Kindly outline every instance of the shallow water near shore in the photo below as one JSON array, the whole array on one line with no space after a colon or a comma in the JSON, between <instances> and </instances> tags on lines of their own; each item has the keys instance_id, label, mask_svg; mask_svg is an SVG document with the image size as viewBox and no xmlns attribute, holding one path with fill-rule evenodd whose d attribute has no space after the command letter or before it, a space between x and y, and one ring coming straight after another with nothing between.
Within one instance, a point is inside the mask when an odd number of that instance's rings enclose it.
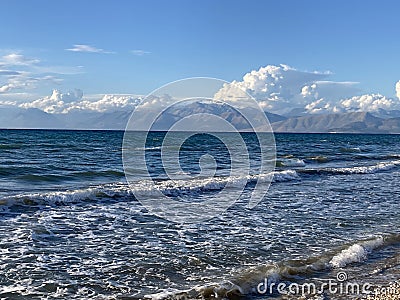
<instances>
[{"instance_id":1,"label":"shallow water near shore","mask_svg":"<svg viewBox=\"0 0 400 300\"><path fill-rule=\"evenodd\" d=\"M338 272L345 272L348 282L379 284L398 279L400 266L400 186L400 137L393 135L309 134L276 134L277 164L268 194L254 209L245 208L255 183L263 180L263 174L232 179L228 177L229 155L217 141L204 135L194 137L185 144L181 152L181 167L187 173L199 174L199 156L205 153L212 155L218 164L215 177L182 181L170 181L159 167L163 133L150 133L146 156L159 190L169 197L181 197L190 201L202 201L216 195L228 183L246 180L247 184L239 200L223 214L199 224L177 224L152 215L135 198L125 181L121 157L123 132L104 131L0 130L0 276L0 298L66 298L71 299L94 298L118 299L169 298L238 298L257 299L290 297L274 290L272 294L261 294L256 288L262 283L319 283L330 279L338 282ZM254 134L243 134L253 159L252 166L257 167L257 149ZM321 299L348 299L359 295L332 294L325 290ZM155 193L138 181L134 188L151 198Z\"/></svg>"}]
</instances>

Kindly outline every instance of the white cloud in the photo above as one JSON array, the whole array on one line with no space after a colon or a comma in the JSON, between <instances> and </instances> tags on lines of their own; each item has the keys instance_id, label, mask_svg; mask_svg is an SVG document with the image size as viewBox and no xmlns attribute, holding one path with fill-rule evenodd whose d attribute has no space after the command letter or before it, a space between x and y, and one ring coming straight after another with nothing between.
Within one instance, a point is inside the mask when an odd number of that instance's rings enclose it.
<instances>
[{"instance_id":1,"label":"white cloud","mask_svg":"<svg viewBox=\"0 0 400 300\"><path fill-rule=\"evenodd\" d=\"M96 111L100 112L113 111L119 110L132 109L138 105L141 101L141 98L131 95L104 95L100 100L94 101L85 100L73 103L66 108L65 108L64 112L67 112L75 110L88 111Z\"/></svg>"},{"instance_id":2,"label":"white cloud","mask_svg":"<svg viewBox=\"0 0 400 300\"><path fill-rule=\"evenodd\" d=\"M385 96L380 94L367 94L344 97L340 97L342 93L336 94L335 91L325 90L322 94L318 88L316 83L312 85L303 87L302 92L303 97L309 100L304 109L309 113L349 112L351 111L377 112L381 109L390 111L391 110L400 109L400 101ZM348 83L350 84L348 92L351 94L352 89L351 86L355 83ZM339 82L334 84L340 84ZM342 88L339 90L343 90L343 86Z\"/></svg>"},{"instance_id":3,"label":"white cloud","mask_svg":"<svg viewBox=\"0 0 400 300\"><path fill-rule=\"evenodd\" d=\"M215 100L241 101L242 106L246 106L246 95L243 90L255 98L264 110L280 114L288 113L295 109L303 110L309 113L323 113L357 111L366 111L375 112L381 109L389 110L400 109L400 80L396 85L396 92L399 100L389 98L379 94L360 94L357 82L338 82L326 80L330 76L330 72L310 72L298 70L286 65L273 66L269 65L252 71L244 75L242 81L235 81L225 84L214 96ZM34 107L50 113L66 113L76 111L107 112L125 110L131 110L139 106L145 108L164 106L168 104L168 98L155 97L141 104L143 97L135 95L84 95L79 89L65 94L55 89L51 96L43 97L33 101L20 104L21 107ZM0 69L0 79L5 78L4 82L0 82L0 96L5 94L9 95L17 89L20 94L26 90L35 88L41 83L46 81L52 84L60 83L60 79L52 76L33 76L25 71L15 71L11 68ZM9 62L17 63L29 60L14 56ZM17 100L13 98L0 97L0 100L9 101Z\"/></svg>"},{"instance_id":4,"label":"white cloud","mask_svg":"<svg viewBox=\"0 0 400 300\"><path fill-rule=\"evenodd\" d=\"M301 90L301 95L306 99L312 99L316 100L321 98L328 99L331 101L337 101L344 98L354 96L354 94L359 93L360 90L357 88L358 82L345 82L323 81L317 81L312 84L303 86Z\"/></svg>"},{"instance_id":5,"label":"white cloud","mask_svg":"<svg viewBox=\"0 0 400 300\"><path fill-rule=\"evenodd\" d=\"M64 50L75 52L81 52L96 53L111 54L116 53L111 51L106 51L106 50L94 47L89 45L81 44L76 44L71 48L66 49Z\"/></svg>"},{"instance_id":6,"label":"white cloud","mask_svg":"<svg viewBox=\"0 0 400 300\"><path fill-rule=\"evenodd\" d=\"M23 55L16 53L12 53L1 57L0 61L0 65L7 66L29 66L37 64L41 61L40 60L32 58L28 58Z\"/></svg>"},{"instance_id":7,"label":"white cloud","mask_svg":"<svg viewBox=\"0 0 400 300\"><path fill-rule=\"evenodd\" d=\"M343 99L337 102L331 101L332 102L327 101L323 98L311 102L305 106L305 110L309 113L327 113L331 112L338 113L362 111L365 112L379 112L380 109L388 110L388 111L400 108L400 102L396 100L387 97L380 94L363 94L365 95L354 96L349 98Z\"/></svg>"},{"instance_id":8,"label":"white cloud","mask_svg":"<svg viewBox=\"0 0 400 300\"><path fill-rule=\"evenodd\" d=\"M237 102L244 99L234 90L239 88L245 91L256 99L262 108L271 112L283 114L299 108L311 113L324 113L354 111L368 111L372 112L381 109L391 110L399 108L399 102L378 94L364 95L359 95L360 93L357 82L338 82L325 80L331 74L328 72L308 72L297 70L286 65L275 66L269 65L258 70L253 70L245 75L242 81L235 81L226 85L215 95L215 99L236 98ZM399 98L400 94L400 80L396 85L396 89Z\"/></svg>"},{"instance_id":9,"label":"white cloud","mask_svg":"<svg viewBox=\"0 0 400 300\"><path fill-rule=\"evenodd\" d=\"M9 78L6 83L0 86L0 93L4 93L9 92L16 89L31 89L35 87L36 87L36 83L40 80L39 79L27 76L14 76L10 78Z\"/></svg>"},{"instance_id":10,"label":"white cloud","mask_svg":"<svg viewBox=\"0 0 400 300\"><path fill-rule=\"evenodd\" d=\"M368 111L372 112L377 111L380 109L391 110L399 107L399 101L391 99L379 94L365 94L367 95L355 96L351 98L345 99L340 101L341 106L347 111Z\"/></svg>"},{"instance_id":11,"label":"white cloud","mask_svg":"<svg viewBox=\"0 0 400 300\"><path fill-rule=\"evenodd\" d=\"M64 80L55 76L57 74L73 74L82 73L82 67L54 66L49 66L42 63L39 59L28 57L17 52L14 52L0 57L0 94L10 94L9 96L13 101L15 93L21 94L28 90L32 90L49 84L53 85L58 85Z\"/></svg>"},{"instance_id":12,"label":"white cloud","mask_svg":"<svg viewBox=\"0 0 400 300\"><path fill-rule=\"evenodd\" d=\"M8 101L0 101L0 106L3 107L13 107L17 106L17 103L15 101L11 101L7 100Z\"/></svg>"},{"instance_id":13,"label":"white cloud","mask_svg":"<svg viewBox=\"0 0 400 300\"><path fill-rule=\"evenodd\" d=\"M216 99L223 99L229 97L234 99L238 88L247 92L257 100L264 109L279 113L283 113L300 106L304 107L304 97L302 96L302 89L306 86L311 85L328 77L330 72L310 72L297 70L289 66L285 65L276 66L269 65L245 74L242 81L234 81L230 84L226 84L215 96ZM306 93L309 91L305 90L303 92ZM240 101L240 97L236 100Z\"/></svg>"},{"instance_id":14,"label":"white cloud","mask_svg":"<svg viewBox=\"0 0 400 300\"><path fill-rule=\"evenodd\" d=\"M73 90L75 91L64 93L64 94L57 90L53 90L52 95L42 98L36 100L31 102L24 103L19 105L19 107L26 108L37 108L42 110L48 113L62 113L70 104L81 100L83 95L82 91L78 89Z\"/></svg>"},{"instance_id":15,"label":"white cloud","mask_svg":"<svg viewBox=\"0 0 400 300\"><path fill-rule=\"evenodd\" d=\"M141 56L149 54L151 54L151 52L143 50L138 49L136 50L132 50L131 53L137 56Z\"/></svg>"},{"instance_id":16,"label":"white cloud","mask_svg":"<svg viewBox=\"0 0 400 300\"><path fill-rule=\"evenodd\" d=\"M12 76L8 76L6 82L0 85L0 94L10 92L16 90L28 90L35 89L40 83L44 83L59 84L62 80L53 76L36 76L38 77L31 76L26 72L22 72L18 75Z\"/></svg>"},{"instance_id":17,"label":"white cloud","mask_svg":"<svg viewBox=\"0 0 400 300\"><path fill-rule=\"evenodd\" d=\"M63 93L58 90L53 90L52 95L41 98L33 101L20 104L19 106L23 108L37 108L49 113L66 113L74 111L110 112L120 110L129 110L134 108L141 103L141 97L132 95L108 95L98 96L102 98L89 100L92 97L83 98L83 91L76 89L73 91Z\"/></svg>"},{"instance_id":18,"label":"white cloud","mask_svg":"<svg viewBox=\"0 0 400 300\"><path fill-rule=\"evenodd\" d=\"M12 85L7 83L8 84L5 84L1 86L0 87L0 93L4 93L7 92L13 88L13 86Z\"/></svg>"},{"instance_id":19,"label":"white cloud","mask_svg":"<svg viewBox=\"0 0 400 300\"><path fill-rule=\"evenodd\" d=\"M22 73L18 71L8 70L0 70L0 76L10 76L21 75Z\"/></svg>"}]
</instances>

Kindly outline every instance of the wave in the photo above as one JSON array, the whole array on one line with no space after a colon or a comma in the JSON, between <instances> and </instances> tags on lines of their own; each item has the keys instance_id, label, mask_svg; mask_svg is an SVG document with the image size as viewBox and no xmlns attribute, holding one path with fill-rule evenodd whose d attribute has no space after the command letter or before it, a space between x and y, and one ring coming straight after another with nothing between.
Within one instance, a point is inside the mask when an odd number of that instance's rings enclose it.
<instances>
[{"instance_id":1,"label":"wave","mask_svg":"<svg viewBox=\"0 0 400 300\"><path fill-rule=\"evenodd\" d=\"M138 182L135 186L130 185L134 193L147 196L155 196L160 192L168 196L175 197L190 194L194 195L195 194L212 191L218 191L224 188L228 185L232 188L241 188L249 183L264 182L285 182L299 179L297 172L293 170L286 170L282 171L275 171L270 173L244 176L219 177L185 180L168 180L159 182L155 185L151 182L146 181L142 182Z\"/></svg>"},{"instance_id":2,"label":"wave","mask_svg":"<svg viewBox=\"0 0 400 300\"><path fill-rule=\"evenodd\" d=\"M362 150L358 147L343 147L339 149L341 151L339 152L350 153L360 153L361 151Z\"/></svg>"},{"instance_id":3,"label":"wave","mask_svg":"<svg viewBox=\"0 0 400 300\"><path fill-rule=\"evenodd\" d=\"M332 267L337 268L343 268L349 264L357 262L361 262L367 259L368 254L374 250L384 245L384 241L383 237L378 237L378 238L354 244L347 248L343 250L332 258L329 263Z\"/></svg>"},{"instance_id":4,"label":"wave","mask_svg":"<svg viewBox=\"0 0 400 300\"><path fill-rule=\"evenodd\" d=\"M36 207L66 205L95 201L126 198L132 199L135 194L144 195L150 197L159 195L160 192L168 196L174 197L186 195L193 195L215 191L219 191L229 184L230 187L242 187L249 183L264 182L282 182L300 179L295 170L286 170L284 171L276 171L271 173L265 174L232 177L217 177L200 179L184 180L168 180L152 182L154 181L140 181L130 185L120 182L109 184L103 184L81 189L62 191L55 191L43 193L39 193L23 194L11 196L0 199L0 211L8 211L8 208L17 207Z\"/></svg>"},{"instance_id":5,"label":"wave","mask_svg":"<svg viewBox=\"0 0 400 300\"><path fill-rule=\"evenodd\" d=\"M348 265L356 263L361 263L368 259L368 254L378 249L391 246L400 243L400 234L391 234L384 236L380 236L366 240L359 241L341 248L323 254L319 256L311 257L301 260L286 260L275 263L266 264L245 269L225 281L204 286L196 286L189 290L164 292L148 295L144 298L156 300L169 299L236 299L251 294L256 294L258 285L266 281L270 283L289 282L295 282L307 278L314 278L323 272L328 272L338 268L343 268Z\"/></svg>"},{"instance_id":6,"label":"wave","mask_svg":"<svg viewBox=\"0 0 400 300\"><path fill-rule=\"evenodd\" d=\"M400 160L392 160L394 161L386 162L381 162L371 166L361 166L342 168L332 168L331 171L335 173L350 174L366 174L375 173L392 169L400 165Z\"/></svg>"},{"instance_id":7,"label":"wave","mask_svg":"<svg viewBox=\"0 0 400 300\"><path fill-rule=\"evenodd\" d=\"M281 167L303 167L306 165L304 161L302 159L292 158L284 158L286 159L277 160L276 165L276 166Z\"/></svg>"},{"instance_id":8,"label":"wave","mask_svg":"<svg viewBox=\"0 0 400 300\"><path fill-rule=\"evenodd\" d=\"M308 174L324 174L339 175L344 174L342 175L359 174L369 174L381 172L390 170L396 168L400 165L400 160L393 160L388 162L380 162L374 165L366 166L342 167L344 168L331 168L311 169L307 169L297 170L298 172Z\"/></svg>"},{"instance_id":9,"label":"wave","mask_svg":"<svg viewBox=\"0 0 400 300\"><path fill-rule=\"evenodd\" d=\"M362 154L358 153L354 155L348 156L343 156L332 154L327 156L323 155L319 155L308 157L304 160L306 164L307 163L315 163L338 162L345 162L347 161L352 162L356 160L357 161L363 161L361 160L369 161L373 160L374 161L386 161L391 160L400 159L400 154L383 154L367 153L363 152Z\"/></svg>"},{"instance_id":10,"label":"wave","mask_svg":"<svg viewBox=\"0 0 400 300\"><path fill-rule=\"evenodd\" d=\"M288 181L299 180L300 178L298 174L295 170L285 170L283 171L279 171L273 172L274 177L272 182L284 182Z\"/></svg>"},{"instance_id":11,"label":"wave","mask_svg":"<svg viewBox=\"0 0 400 300\"><path fill-rule=\"evenodd\" d=\"M120 182L109 184L103 184L75 190L59 191L31 194L23 194L7 197L0 199L0 209L4 211L5 207L16 206L39 206L68 205L72 203L92 201L98 201L110 199L127 198L132 199L133 195L137 193L148 197L157 196L160 192L168 196L173 197L186 196L190 195L195 196L199 194L222 190L227 185L233 188L241 188L247 184L253 184L257 182L270 182L275 183L295 181L300 180L302 174L322 175L370 174L390 170L400 166L400 160L385 162L381 162L375 165L338 168L308 169L303 168L294 170L292 169L276 171L270 173L253 175L241 176L202 178L183 180L162 180L153 182L145 181L138 182L129 186L126 183ZM72 178L90 177L95 175L108 176L116 176L123 177L124 173L119 171L111 170L106 171L77 173ZM42 176L30 175L26 180L35 181L52 181L60 179L53 176Z\"/></svg>"},{"instance_id":12,"label":"wave","mask_svg":"<svg viewBox=\"0 0 400 300\"><path fill-rule=\"evenodd\" d=\"M160 150L163 148L160 146L150 146L146 147L137 147L132 150L141 151L149 151Z\"/></svg>"},{"instance_id":13,"label":"wave","mask_svg":"<svg viewBox=\"0 0 400 300\"><path fill-rule=\"evenodd\" d=\"M322 163L328 162L330 159L326 156L320 155L316 155L318 156L309 157L308 159L315 162Z\"/></svg>"}]
</instances>

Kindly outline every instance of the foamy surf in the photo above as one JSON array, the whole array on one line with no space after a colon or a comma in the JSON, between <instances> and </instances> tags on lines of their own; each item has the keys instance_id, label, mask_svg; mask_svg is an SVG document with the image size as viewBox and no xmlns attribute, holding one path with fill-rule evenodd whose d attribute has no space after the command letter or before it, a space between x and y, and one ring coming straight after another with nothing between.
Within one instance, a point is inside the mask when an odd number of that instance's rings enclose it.
<instances>
[{"instance_id":1,"label":"foamy surf","mask_svg":"<svg viewBox=\"0 0 400 300\"><path fill-rule=\"evenodd\" d=\"M304 167L306 166L306 162L305 164L304 160L296 158L285 158L283 159L279 159L277 162L277 166L284 167Z\"/></svg>"},{"instance_id":2,"label":"foamy surf","mask_svg":"<svg viewBox=\"0 0 400 300\"><path fill-rule=\"evenodd\" d=\"M337 268L343 268L349 264L358 262L362 262L367 259L369 253L375 249L384 245L384 237L378 237L378 238L371 240L366 241L352 245L349 247L343 250L332 258L329 263L332 267Z\"/></svg>"},{"instance_id":3,"label":"foamy surf","mask_svg":"<svg viewBox=\"0 0 400 300\"><path fill-rule=\"evenodd\" d=\"M171 197L178 197L184 195L193 195L221 190L227 185L234 187L242 187L248 183L263 182L271 181L273 183L294 181L302 179L299 173L312 174L342 175L361 174L369 174L387 171L400 167L400 160L393 160L388 162L380 162L374 165L337 168L305 169L292 169L276 171L270 173L253 175L204 178L197 178L189 180L174 180L156 181L156 184L142 181L130 186L123 182L108 184L104 184L81 189L40 193L15 195L10 197L3 197L0 201L0 211L7 211L7 207L16 205L25 206L38 206L67 205L75 203L108 199L117 199L129 197L133 197L132 192L151 197L159 194L159 192Z\"/></svg>"},{"instance_id":4,"label":"foamy surf","mask_svg":"<svg viewBox=\"0 0 400 300\"><path fill-rule=\"evenodd\" d=\"M400 160L393 160L386 162L379 162L374 165L356 166L351 167L323 168L297 169L297 172L307 174L314 174L319 175L317 174L330 175L342 175L365 174L371 174L383 172L396 169L400 166Z\"/></svg>"},{"instance_id":5,"label":"foamy surf","mask_svg":"<svg viewBox=\"0 0 400 300\"><path fill-rule=\"evenodd\" d=\"M126 198L133 199L134 194L144 195L150 197L159 195L159 192L171 197L176 197L186 195L193 195L221 190L228 184L232 187L242 187L248 183L263 182L271 181L271 177L273 182L284 182L300 179L295 170L284 170L265 174L241 176L220 177L186 180L169 180L153 182L146 181L142 181L130 186L123 182L108 184L103 184L81 189L40 193L21 194L7 197L0 199L0 211L6 212L10 208L14 206L24 206L33 207L50 206L67 205L86 202L104 200L112 200Z\"/></svg>"},{"instance_id":6,"label":"foamy surf","mask_svg":"<svg viewBox=\"0 0 400 300\"><path fill-rule=\"evenodd\" d=\"M160 192L168 196L173 197L185 196L218 191L222 189L227 185L233 188L239 188L249 183L264 182L270 182L274 183L295 181L301 179L301 174L347 175L358 174L370 174L388 171L400 167L400 160L393 160L386 162L380 162L374 165L337 168L302 169L291 169L275 171L271 173L241 176L233 176L205 178L199 178L180 180L168 180L152 182L140 181L129 187L126 183L121 182L109 184L103 184L80 189L73 190L22 194L0 198L0 211L6 212L9 207L17 205L22 206L40 206L67 205L82 202L112 199L130 198L134 197L132 192L150 197L159 195Z\"/></svg>"},{"instance_id":7,"label":"foamy surf","mask_svg":"<svg viewBox=\"0 0 400 300\"><path fill-rule=\"evenodd\" d=\"M203 286L196 286L188 290L172 292L165 291L147 295L144 298L153 300L172 299L236 299L244 296L258 293L257 287L264 282L275 283L284 282L288 284L314 277L337 268L344 268L356 263L365 263L368 258L368 254L385 247L400 243L400 234L393 234L360 241L347 246L343 249L339 249L327 252L319 256L312 257L302 260L286 260L275 263L266 264L245 269L228 279L222 282Z\"/></svg>"},{"instance_id":8,"label":"foamy surf","mask_svg":"<svg viewBox=\"0 0 400 300\"><path fill-rule=\"evenodd\" d=\"M331 171L333 172L345 174L368 174L380 172L390 170L399 166L400 166L400 160L391 160L393 161L385 162L380 162L375 165L369 166L360 166L344 168L332 168Z\"/></svg>"}]
</instances>

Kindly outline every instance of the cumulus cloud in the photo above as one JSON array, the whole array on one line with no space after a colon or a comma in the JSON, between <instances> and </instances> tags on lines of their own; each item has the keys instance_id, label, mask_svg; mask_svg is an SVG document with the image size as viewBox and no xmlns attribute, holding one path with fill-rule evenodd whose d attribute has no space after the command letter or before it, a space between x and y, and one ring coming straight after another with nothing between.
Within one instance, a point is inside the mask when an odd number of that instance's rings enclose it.
<instances>
[{"instance_id":1,"label":"cumulus cloud","mask_svg":"<svg viewBox=\"0 0 400 300\"><path fill-rule=\"evenodd\" d=\"M62 113L67 108L69 104L81 100L83 95L82 91L78 89L73 90L75 91L64 93L64 94L57 90L53 90L52 94L53 95L38 99L34 101L20 104L19 106L23 108L37 108L42 110L48 113Z\"/></svg>"},{"instance_id":2,"label":"cumulus cloud","mask_svg":"<svg viewBox=\"0 0 400 300\"><path fill-rule=\"evenodd\" d=\"M92 101L86 100L78 102L73 103L65 109L65 112L76 110L87 111L87 110L100 112L113 111L119 110L132 109L137 106L141 102L141 98L130 95L104 95L102 98L96 101Z\"/></svg>"},{"instance_id":3,"label":"cumulus cloud","mask_svg":"<svg viewBox=\"0 0 400 300\"><path fill-rule=\"evenodd\" d=\"M234 81L229 84L225 84L223 88L214 96L215 99L223 100L228 97L234 98L236 93L237 88L245 91L257 100L258 100L261 106L268 110L279 112L287 110L291 106L301 105L302 99L300 96L301 91L304 86L326 78L330 73L312 72L300 71L286 65L277 66L269 65L245 74L242 81ZM236 100L240 101L240 97Z\"/></svg>"},{"instance_id":4,"label":"cumulus cloud","mask_svg":"<svg viewBox=\"0 0 400 300\"><path fill-rule=\"evenodd\" d=\"M49 113L68 113L74 111L109 112L113 111L133 109L141 103L141 98L133 95L104 95L99 99L88 100L83 98L83 92L78 89L74 89L76 90L64 93L58 90L53 90L52 95L41 98L33 101L20 104L19 107L26 108L37 108Z\"/></svg>"},{"instance_id":5,"label":"cumulus cloud","mask_svg":"<svg viewBox=\"0 0 400 300\"><path fill-rule=\"evenodd\" d=\"M387 111L400 109L400 101L385 96L380 94L366 94L346 97L342 98L340 93L336 95L334 91L327 90L326 93L321 93L317 87L317 83L310 86L305 86L302 90L302 95L310 101L305 107L306 111L310 113L339 112L357 111L376 112L382 109ZM352 94L352 86L356 83L350 83L348 93ZM399 81L396 85L396 90L398 93L400 89L400 85Z\"/></svg>"},{"instance_id":6,"label":"cumulus cloud","mask_svg":"<svg viewBox=\"0 0 400 300\"><path fill-rule=\"evenodd\" d=\"M288 114L292 112L324 113L356 111L362 111L377 112L382 109L387 110L400 109L400 81L396 83L396 91L398 99L394 99L378 94L361 94L357 82L337 82L329 80L330 72L311 72L298 70L286 65L273 66L269 65L252 71L244 75L242 80L225 84L214 96L215 100L236 101L243 106L247 105L246 101L248 98L245 91L257 100L259 104L264 110L280 114ZM124 110L131 110L139 106L145 109L168 105L168 97L155 97L141 103L143 97L135 95L94 95L84 96L81 90L64 93L54 89L52 95L29 102L23 103L19 105L26 108L35 107L49 113L66 113L79 111L94 112L108 112ZM0 82L0 96L19 88L23 92L27 89L36 87L39 82L46 81L53 83L60 83L58 78L50 76L34 77L23 71L14 71L9 68L0 69L0 78L6 78L5 82ZM21 58L15 57L7 60L14 63L25 61Z\"/></svg>"},{"instance_id":7,"label":"cumulus cloud","mask_svg":"<svg viewBox=\"0 0 400 300\"><path fill-rule=\"evenodd\" d=\"M345 82L323 81L317 81L312 84L303 86L301 90L301 95L306 99L312 99L316 100L321 98L333 100L334 101L353 96L354 94L359 93L360 90L357 88L358 82Z\"/></svg>"},{"instance_id":8,"label":"cumulus cloud","mask_svg":"<svg viewBox=\"0 0 400 300\"><path fill-rule=\"evenodd\" d=\"M340 103L343 108L347 111L377 111L380 109L390 110L399 107L399 101L391 99L379 94L367 94L365 95L357 96L347 99L341 100Z\"/></svg>"},{"instance_id":9,"label":"cumulus cloud","mask_svg":"<svg viewBox=\"0 0 400 300\"><path fill-rule=\"evenodd\" d=\"M288 113L294 109L301 109L309 113L324 113L354 111L376 111L380 109L390 110L399 108L399 102L378 94L364 95L360 95L360 90L357 82L338 82L326 80L329 76L331 72L309 72L298 70L286 65L275 66L269 65L258 70L253 70L245 75L242 81L234 81L224 86L213 98L223 100L227 98L234 99L240 101L244 99L236 95L235 89L239 88L245 91L257 100L263 109L272 112L280 114ZM397 93L400 94L400 81L396 86Z\"/></svg>"},{"instance_id":10,"label":"cumulus cloud","mask_svg":"<svg viewBox=\"0 0 400 300\"><path fill-rule=\"evenodd\" d=\"M64 50L75 52L81 52L96 53L111 54L115 52L110 51L106 51L106 50L94 47L89 45L81 44L76 44L71 48L70 48Z\"/></svg>"}]
</instances>

